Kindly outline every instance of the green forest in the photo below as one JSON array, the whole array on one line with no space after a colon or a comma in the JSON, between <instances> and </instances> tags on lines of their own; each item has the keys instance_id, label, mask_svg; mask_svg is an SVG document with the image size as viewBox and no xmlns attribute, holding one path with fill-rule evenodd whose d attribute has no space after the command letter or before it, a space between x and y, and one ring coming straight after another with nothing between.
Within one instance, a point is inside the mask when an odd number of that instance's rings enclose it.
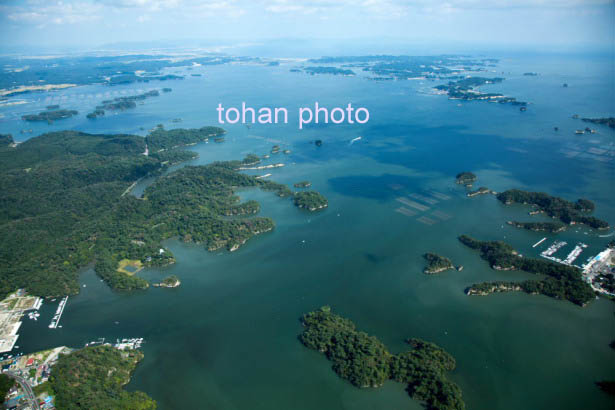
<instances>
[{"instance_id":1,"label":"green forest","mask_svg":"<svg viewBox=\"0 0 615 410\"><path fill-rule=\"evenodd\" d=\"M406 340L413 349L396 355L389 352L382 342L364 332L358 331L352 321L332 313L329 305L303 315L301 320L305 328L299 339L307 347L321 352L333 363L332 368L340 377L361 388L380 387L387 379L407 384L407 390L410 396L424 403L427 409L452 410L460 410L465 408L460 388L446 378L446 373L455 370L456 363L453 357L437 345L417 339Z\"/></svg>"},{"instance_id":2,"label":"green forest","mask_svg":"<svg viewBox=\"0 0 615 410\"><path fill-rule=\"evenodd\" d=\"M8 145L0 146L0 227L0 293L3 297L18 288L24 288L36 296L57 296L78 293L78 271L93 263L97 274L116 291L148 288L148 282L135 275L131 276L116 270L120 259L138 260L145 266L160 266L175 262L172 253L161 249L161 241L173 237L202 244L209 250L237 248L254 235L273 229L274 223L270 218L229 216L253 214L260 209L255 201L241 202L233 192L240 187L258 187L281 196L292 196L288 186L242 174L238 170L243 164L253 162L255 156L250 155L243 161L219 162L204 166L186 167L158 178L145 192L142 199L126 193L130 186L141 177L163 174L170 161L194 156L188 152L172 148L206 139L224 131L213 126L190 130L156 130L146 138L130 135L94 135L71 131L53 132L28 140L14 148ZM167 155L144 155L146 142L153 147Z\"/></svg>"},{"instance_id":3,"label":"green forest","mask_svg":"<svg viewBox=\"0 0 615 410\"><path fill-rule=\"evenodd\" d=\"M138 363L143 358L143 354L136 350L119 350L109 346L88 347L66 355L61 355L58 361L52 368L49 380L49 385L55 394L55 405L58 410L66 410L84 409L93 410L124 409L139 410L150 410L156 408L156 402L144 393L139 391L131 392L124 390L123 386L129 382L131 375Z\"/></svg>"}]
</instances>

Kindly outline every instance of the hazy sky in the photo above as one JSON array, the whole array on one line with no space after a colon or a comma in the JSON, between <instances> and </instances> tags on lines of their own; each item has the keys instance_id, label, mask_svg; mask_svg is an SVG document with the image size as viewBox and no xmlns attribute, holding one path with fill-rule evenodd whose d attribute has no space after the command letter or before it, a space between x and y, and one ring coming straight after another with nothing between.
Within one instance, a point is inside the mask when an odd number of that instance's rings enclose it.
<instances>
[{"instance_id":1,"label":"hazy sky","mask_svg":"<svg viewBox=\"0 0 615 410\"><path fill-rule=\"evenodd\" d=\"M298 38L321 39L395 39L411 43L453 43L536 46L542 44L573 48L585 44L594 44L613 50L615 46L615 2L607 0L451 0L445 1L415 0L312 0L304 1L268 0L0 0L0 36L3 48L25 45L58 46L67 45L94 48L105 44L128 41L200 39L222 43L235 41L256 42L266 39Z\"/></svg>"}]
</instances>

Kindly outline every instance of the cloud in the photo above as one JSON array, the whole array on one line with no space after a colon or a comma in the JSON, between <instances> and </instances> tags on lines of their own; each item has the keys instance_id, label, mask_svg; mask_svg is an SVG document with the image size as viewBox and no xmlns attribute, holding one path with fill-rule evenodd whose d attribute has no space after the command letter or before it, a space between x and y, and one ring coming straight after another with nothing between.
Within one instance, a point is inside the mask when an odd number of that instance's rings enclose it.
<instances>
[{"instance_id":1,"label":"cloud","mask_svg":"<svg viewBox=\"0 0 615 410\"><path fill-rule=\"evenodd\" d=\"M36 2L30 2L31 8L19 7L8 7L6 14L8 19L15 22L20 22L31 23L43 26L49 24L77 24L99 20L102 15L102 8L98 5L87 2L80 2L68 3L61 1L50 1L43 4Z\"/></svg>"}]
</instances>

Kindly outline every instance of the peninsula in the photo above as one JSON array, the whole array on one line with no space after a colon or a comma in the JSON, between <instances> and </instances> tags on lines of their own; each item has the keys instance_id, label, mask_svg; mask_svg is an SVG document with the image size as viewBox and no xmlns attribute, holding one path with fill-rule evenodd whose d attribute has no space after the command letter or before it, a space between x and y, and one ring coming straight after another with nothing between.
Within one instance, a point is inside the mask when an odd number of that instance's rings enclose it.
<instances>
[{"instance_id":1,"label":"peninsula","mask_svg":"<svg viewBox=\"0 0 615 410\"><path fill-rule=\"evenodd\" d=\"M51 297L75 294L79 291L78 272L93 262L97 274L114 290L146 289L150 284L133 272L136 268L167 265L176 261L171 251L162 247L161 242L167 238L178 237L183 241L201 243L210 251L221 249L235 250L255 235L273 230L274 224L270 218L252 216L259 207L252 201L241 203L234 190L244 187L257 187L284 197L292 197L292 192L284 185L243 174L238 169L255 161L252 155L241 161L216 162L208 165L185 167L162 176L172 162L192 158L194 154L179 148L225 132L216 126L197 129L155 130L147 136L92 134L70 131L53 132L32 138L19 145L0 145L0 187L2 191L0 219L0 257L4 265L0 273L0 298L19 288L24 288L32 295ZM137 180L147 176L156 178L140 198L128 193Z\"/></svg>"},{"instance_id":2,"label":"peninsula","mask_svg":"<svg viewBox=\"0 0 615 410\"><path fill-rule=\"evenodd\" d=\"M52 391L55 397L55 406L59 409L74 409L79 408L95 410L118 409L131 409L152 410L156 408L156 402L144 393L139 391L128 391L123 388L130 380L131 375L139 362L143 359L143 353L137 350L120 350L107 345L101 345L94 347L87 347L59 357L58 361L52 368L47 387L44 383L39 389L48 389Z\"/></svg>"}]
</instances>

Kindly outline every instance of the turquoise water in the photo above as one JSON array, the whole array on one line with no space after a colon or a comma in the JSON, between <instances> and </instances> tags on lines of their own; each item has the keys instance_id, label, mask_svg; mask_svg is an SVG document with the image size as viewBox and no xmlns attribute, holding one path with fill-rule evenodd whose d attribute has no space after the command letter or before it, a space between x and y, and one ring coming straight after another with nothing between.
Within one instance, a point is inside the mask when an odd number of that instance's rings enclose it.
<instances>
[{"instance_id":1,"label":"turquoise water","mask_svg":"<svg viewBox=\"0 0 615 410\"><path fill-rule=\"evenodd\" d=\"M596 215L614 224L614 131L597 125L598 133L579 137L573 131L586 125L570 115L599 116L615 114L613 61L609 60L553 57L540 59L504 58L494 74L508 79L490 88L532 102L525 114L512 106L479 102L458 102L427 94L432 82L374 82L359 78L308 76L288 72L289 66L269 67L242 65L197 68L204 76L160 84L174 91L148 100L136 109L91 122L81 116L53 124L25 125L18 119L24 112L35 112L54 102L85 114L107 95L135 94L139 87L81 87L56 93L27 95L28 104L1 108L0 132L12 132L18 141L29 137L19 129L32 128L34 134L68 128L91 132L128 132L142 134L160 122L170 127L195 127L216 123L218 101L227 106L283 106L296 115L300 106L344 106L349 102L370 108L370 122L365 125L322 125L299 130L292 114L287 125L229 125L225 144L201 144L191 147L201 155L192 164L239 158L248 153L266 154L276 142L293 153L273 155L269 162L284 162L286 167L252 173L273 173L272 179L288 184L307 179L330 200L328 210L310 214L295 208L289 200L254 190L239 191L241 198L259 200L263 214L275 218L276 230L252 239L236 252L208 252L201 247L172 240L165 244L175 253L178 262L169 268L144 270L138 274L155 281L173 272L183 283L178 289L154 289L130 295L113 293L89 270L82 274L82 293L69 299L59 330L47 328L57 302L45 302L38 322L25 320L18 343L24 353L62 344L77 347L97 338L145 337L144 359L127 388L143 390L157 400L160 408L263 409L373 409L422 408L408 397L402 384L388 383L379 390L359 390L337 377L323 356L298 343L301 314L327 303L362 329L379 337L394 353L404 350L406 337L420 337L437 343L456 356L458 368L450 377L461 386L468 409L612 408L613 401L592 384L597 380L615 379L615 352L607 345L615 338L614 303L600 298L585 308L545 297L514 293L470 298L462 290L472 283L487 280L520 280L532 276L521 272L496 272L455 238L463 232L481 239L505 239L527 256L535 256L557 238L570 243L558 256L569 252L579 240L589 245L577 261L599 252L610 238L598 237L608 233L578 227L553 236L535 249L532 245L546 235L509 228L506 220L528 220L527 207L502 205L493 196L465 197L465 189L454 184L454 175L461 170L474 170L482 184L498 191L514 187L544 191L573 200L583 196L596 202ZM424 276L422 254L428 251L444 254L466 269L433 276ZM394 211L402 205L396 198L419 194L438 202L422 204L430 208L410 217ZM528 70L541 73L536 77L521 76ZM136 195L149 183L143 180L135 190ZM323 139L320 149L309 141ZM183 118L182 124L171 124L172 118ZM349 144L358 135L362 140Z\"/></svg>"}]
</instances>

